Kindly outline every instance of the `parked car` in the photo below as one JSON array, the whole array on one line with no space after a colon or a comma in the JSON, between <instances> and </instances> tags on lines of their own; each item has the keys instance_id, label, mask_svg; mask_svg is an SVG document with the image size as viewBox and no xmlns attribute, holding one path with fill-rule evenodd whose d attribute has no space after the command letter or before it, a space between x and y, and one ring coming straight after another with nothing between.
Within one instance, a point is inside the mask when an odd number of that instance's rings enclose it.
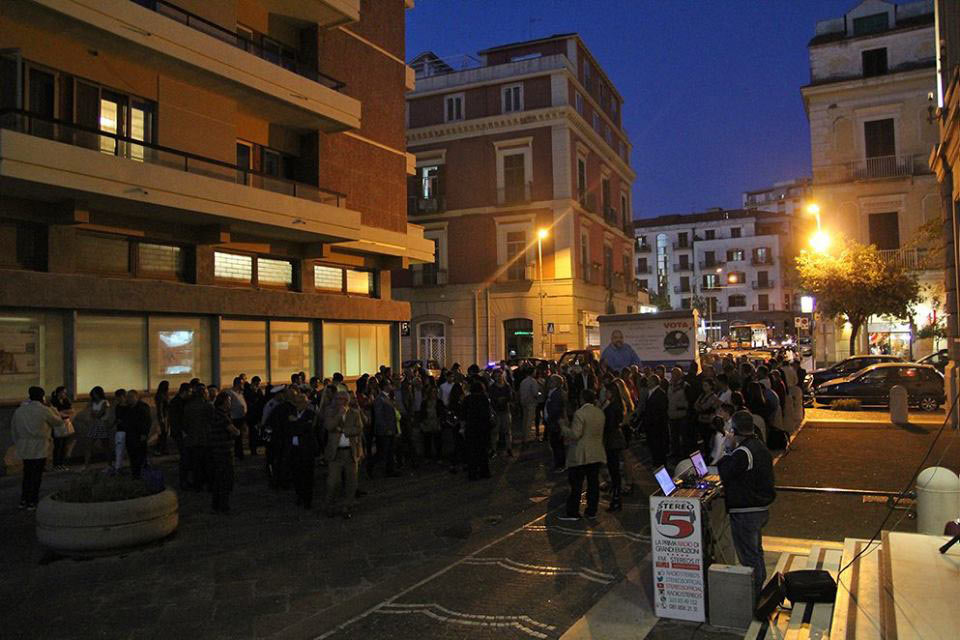
<instances>
[{"instance_id":1,"label":"parked car","mask_svg":"<svg viewBox=\"0 0 960 640\"><path fill-rule=\"evenodd\" d=\"M412 368L419 365L429 375L435 378L439 378L442 369L437 360L426 360L422 361L418 360L409 360L402 363L402 368L405 369Z\"/></svg>"},{"instance_id":2,"label":"parked car","mask_svg":"<svg viewBox=\"0 0 960 640\"><path fill-rule=\"evenodd\" d=\"M933 366L899 362L885 362L880 364L875 364L845 377L828 381L815 388L815 399L818 404L828 404L834 400L852 398L860 400L863 405L885 405L889 403L889 391L895 385L901 385L907 389L909 404L929 412L934 411L945 402L944 378Z\"/></svg>"},{"instance_id":3,"label":"parked car","mask_svg":"<svg viewBox=\"0 0 960 640\"><path fill-rule=\"evenodd\" d=\"M830 367L816 370L809 373L811 387L815 389L820 385L830 380L849 376L869 366L880 363L895 362L904 362L903 358L890 355L864 355L862 356L854 356L841 361Z\"/></svg>"},{"instance_id":4,"label":"parked car","mask_svg":"<svg viewBox=\"0 0 960 640\"><path fill-rule=\"evenodd\" d=\"M560 357L559 366L583 365L592 362L599 362L601 355L600 347L595 346L584 349L567 351Z\"/></svg>"},{"instance_id":5,"label":"parked car","mask_svg":"<svg viewBox=\"0 0 960 640\"><path fill-rule=\"evenodd\" d=\"M919 360L917 364L922 364L934 366L939 372L944 373L946 365L949 361L948 349L942 349L939 351L931 354Z\"/></svg>"}]
</instances>

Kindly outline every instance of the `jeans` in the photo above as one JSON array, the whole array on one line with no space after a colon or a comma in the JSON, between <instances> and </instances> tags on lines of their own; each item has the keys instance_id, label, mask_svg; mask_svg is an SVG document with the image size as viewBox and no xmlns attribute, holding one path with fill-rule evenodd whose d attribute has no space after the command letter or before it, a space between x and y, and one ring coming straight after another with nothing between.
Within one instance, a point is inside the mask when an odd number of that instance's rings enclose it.
<instances>
[{"instance_id":1,"label":"jeans","mask_svg":"<svg viewBox=\"0 0 960 640\"><path fill-rule=\"evenodd\" d=\"M522 438L521 442L525 444L529 441L531 433L534 431L537 408L537 404L522 404Z\"/></svg>"},{"instance_id":2,"label":"jeans","mask_svg":"<svg viewBox=\"0 0 960 640\"><path fill-rule=\"evenodd\" d=\"M620 463L621 459L621 450L606 449L607 465L610 476L611 499L615 500L619 500L621 493L622 483Z\"/></svg>"},{"instance_id":3,"label":"jeans","mask_svg":"<svg viewBox=\"0 0 960 640\"><path fill-rule=\"evenodd\" d=\"M53 463L54 467L63 466L66 461L66 452L69 441L72 436L62 437L64 438L53 437Z\"/></svg>"},{"instance_id":4,"label":"jeans","mask_svg":"<svg viewBox=\"0 0 960 640\"><path fill-rule=\"evenodd\" d=\"M334 459L328 462L327 474L325 507L329 510L333 510L336 500L336 495L342 483L344 485L343 510L350 510L355 503L358 480L358 461L354 459L351 448L338 448Z\"/></svg>"},{"instance_id":5,"label":"jeans","mask_svg":"<svg viewBox=\"0 0 960 640\"><path fill-rule=\"evenodd\" d=\"M585 513L588 517L593 517L597 513L599 501L599 472L601 463L597 462L568 468L568 479L571 490L566 506L566 515L572 517L579 515L579 509L583 488L583 483L586 478L587 485L587 507Z\"/></svg>"},{"instance_id":6,"label":"jeans","mask_svg":"<svg viewBox=\"0 0 960 640\"><path fill-rule=\"evenodd\" d=\"M29 459L23 460L23 470L21 500L21 505L29 506L38 504L39 498L39 494L44 468L46 461L45 457L37 459Z\"/></svg>"},{"instance_id":7,"label":"jeans","mask_svg":"<svg viewBox=\"0 0 960 640\"><path fill-rule=\"evenodd\" d=\"M499 446L505 448L508 452L512 451L512 414L509 410L497 412L497 431L499 435Z\"/></svg>"},{"instance_id":8,"label":"jeans","mask_svg":"<svg viewBox=\"0 0 960 640\"><path fill-rule=\"evenodd\" d=\"M115 435L115 460L114 465L115 469L119 471L122 467L125 449L126 439L126 432L122 431L117 431Z\"/></svg>"},{"instance_id":9,"label":"jeans","mask_svg":"<svg viewBox=\"0 0 960 640\"><path fill-rule=\"evenodd\" d=\"M553 463L555 471L565 468L566 464L566 447L559 424L555 424L551 426L545 426L545 432L548 437L553 455Z\"/></svg>"},{"instance_id":10,"label":"jeans","mask_svg":"<svg viewBox=\"0 0 960 640\"><path fill-rule=\"evenodd\" d=\"M769 520L769 510L729 514L731 530L734 545L741 565L753 568L755 594L759 594L766 580L766 571L762 541L762 529Z\"/></svg>"},{"instance_id":11,"label":"jeans","mask_svg":"<svg viewBox=\"0 0 960 640\"><path fill-rule=\"evenodd\" d=\"M244 458L243 442L243 435L247 428L246 422L245 418L232 419L233 424L240 432L240 434L234 437L234 454L236 459L241 460Z\"/></svg>"}]
</instances>

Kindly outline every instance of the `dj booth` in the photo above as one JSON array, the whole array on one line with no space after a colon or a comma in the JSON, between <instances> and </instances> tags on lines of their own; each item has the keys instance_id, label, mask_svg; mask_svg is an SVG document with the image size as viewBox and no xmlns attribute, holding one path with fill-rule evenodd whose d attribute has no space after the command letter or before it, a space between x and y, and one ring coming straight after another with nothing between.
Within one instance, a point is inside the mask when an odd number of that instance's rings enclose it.
<instances>
[{"instance_id":1,"label":"dj booth","mask_svg":"<svg viewBox=\"0 0 960 640\"><path fill-rule=\"evenodd\" d=\"M698 450L690 456L691 467L674 479L663 466L654 474L660 487L650 498L650 507L655 611L657 616L705 623L707 617L706 575L710 565L714 563L737 565L737 558L731 537L729 520L722 497L722 485L715 469L706 465L701 454Z\"/></svg>"}]
</instances>

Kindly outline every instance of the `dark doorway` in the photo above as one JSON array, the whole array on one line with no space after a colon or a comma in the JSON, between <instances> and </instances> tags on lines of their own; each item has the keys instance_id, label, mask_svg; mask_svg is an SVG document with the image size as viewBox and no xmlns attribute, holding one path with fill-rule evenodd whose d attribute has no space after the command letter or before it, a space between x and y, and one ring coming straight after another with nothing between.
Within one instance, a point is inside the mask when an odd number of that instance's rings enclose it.
<instances>
[{"instance_id":1,"label":"dark doorway","mask_svg":"<svg viewBox=\"0 0 960 640\"><path fill-rule=\"evenodd\" d=\"M505 357L509 359L515 357L533 357L533 343L534 339L533 330L533 321L525 318L515 318L504 321L505 341L506 350Z\"/></svg>"}]
</instances>

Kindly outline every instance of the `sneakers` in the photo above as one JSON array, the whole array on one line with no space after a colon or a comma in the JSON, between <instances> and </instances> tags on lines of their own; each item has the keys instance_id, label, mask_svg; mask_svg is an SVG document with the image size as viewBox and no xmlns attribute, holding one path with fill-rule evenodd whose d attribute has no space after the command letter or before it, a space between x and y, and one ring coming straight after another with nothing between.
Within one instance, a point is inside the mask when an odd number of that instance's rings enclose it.
<instances>
[{"instance_id":1,"label":"sneakers","mask_svg":"<svg viewBox=\"0 0 960 640\"><path fill-rule=\"evenodd\" d=\"M568 522L580 521L584 517L578 514L572 516L568 515L558 516L558 520Z\"/></svg>"}]
</instances>

